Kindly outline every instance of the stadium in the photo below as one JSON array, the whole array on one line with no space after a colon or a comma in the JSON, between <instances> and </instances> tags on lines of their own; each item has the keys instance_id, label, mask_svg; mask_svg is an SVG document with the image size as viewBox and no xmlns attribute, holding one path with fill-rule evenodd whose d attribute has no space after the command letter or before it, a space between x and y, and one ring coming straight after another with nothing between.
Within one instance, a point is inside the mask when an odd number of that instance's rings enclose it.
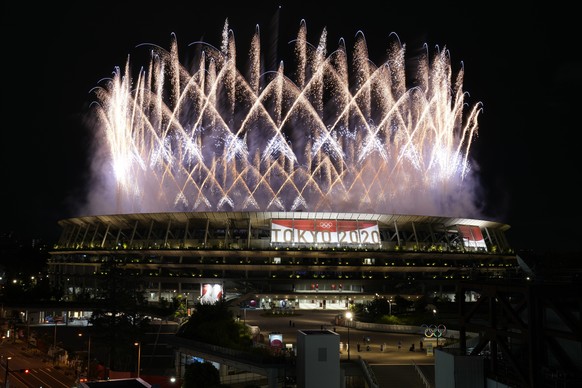
<instances>
[{"instance_id":1,"label":"stadium","mask_svg":"<svg viewBox=\"0 0 582 388\"><path fill-rule=\"evenodd\" d=\"M302 21L293 44L298 67L296 72L270 71L262 66L259 30L253 35L248 75L238 69L234 35L226 22L222 49L200 42L190 48L197 60L187 65L180 62L175 36L169 50L147 45L152 55L150 66L133 75L130 61L93 89L96 99L92 107L99 132L86 208L74 214L89 215L61 220L62 233L49 262L52 284L63 290L65 299L97 294L99 280L113 263L129 277L138 278L148 301L165 301L180 295L190 301L240 298L251 306L282 308L343 308L376 295L417 297L430 291L445 292L437 280L473 277L501 277L517 265L504 234L509 225L449 215L480 218L482 200L469 151L476 136L481 103L470 104L462 87L462 71L453 80L450 59L445 50L414 59L420 75L415 86L406 73L405 46L393 36L386 61L377 66L369 59L363 33L355 36L352 67L343 44L327 56L325 31L317 47L306 40L306 23Z\"/></svg>"},{"instance_id":2,"label":"stadium","mask_svg":"<svg viewBox=\"0 0 582 388\"><path fill-rule=\"evenodd\" d=\"M513 250L506 238L508 224L483 219L485 204L477 169L469 152L477 133L481 103L470 104L462 87L463 69L454 78L447 49L417 56L407 63L404 46L397 38L390 42L386 61L377 66L369 57L363 33L356 34L350 61L344 40L328 55L326 30L317 44L309 44L304 20L293 43L297 69L288 73L288 68L264 69L258 28L251 42L247 72L239 70L234 34L225 23L221 48L199 42L191 46L194 62L182 65L175 38L169 51L147 44L153 59L133 77L130 61L93 90L96 96L94 111L99 131L88 196L81 216L59 220L62 231L48 262L50 284L62 292L62 301L98 302L106 294L116 305L120 288L141 294L149 304L162 304L179 299L190 305L226 300L242 307L270 309L345 310L379 297L397 301L433 297L459 302L460 352L452 363L448 357L439 369L449 376L458 376L455 364L472 372L470 377L478 380L486 365L481 358L466 368L467 354L477 355L490 346L492 358L487 357L487 373L500 382L510 377L531 386L542 377L557 381L558 371L578 371L579 337L574 332L578 291L561 287L553 289L532 280L535 274ZM476 346L467 344L466 332L480 332ZM417 70L413 78L404 72L411 64ZM177 359L172 351L167 353L171 364ZM474 302L469 310L464 302Z\"/></svg>"},{"instance_id":3,"label":"stadium","mask_svg":"<svg viewBox=\"0 0 582 388\"><path fill-rule=\"evenodd\" d=\"M51 281L64 290L64 299L73 301L79 295L98 294L100 275L105 274L107 263L116 262L123 275L137 280L148 301L153 303L180 297L191 303L237 298L250 307L312 309L347 309L350 304L366 302L376 296L416 298L430 293L453 294L454 290L446 288L445 283L453 284L452 280L515 277L518 264L505 235L508 225L489 221L462 218L356 213L308 212L174 212L170 213L145 213L79 217L61 220L62 234L51 254L49 265Z\"/></svg>"}]
</instances>

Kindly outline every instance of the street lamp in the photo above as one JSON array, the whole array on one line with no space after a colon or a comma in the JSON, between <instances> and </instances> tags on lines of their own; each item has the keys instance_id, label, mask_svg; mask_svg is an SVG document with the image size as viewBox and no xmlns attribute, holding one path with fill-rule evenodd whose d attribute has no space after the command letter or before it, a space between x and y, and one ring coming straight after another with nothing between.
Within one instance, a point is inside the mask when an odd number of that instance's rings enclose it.
<instances>
[{"instance_id":1,"label":"street lamp","mask_svg":"<svg viewBox=\"0 0 582 388\"><path fill-rule=\"evenodd\" d=\"M87 377L89 377L90 366L91 356L91 336L89 333L88 338L87 357ZM79 333L78 335L79 337L83 337L83 333Z\"/></svg>"},{"instance_id":2,"label":"street lamp","mask_svg":"<svg viewBox=\"0 0 582 388\"><path fill-rule=\"evenodd\" d=\"M56 364L57 358L57 353L56 349L57 343L57 321L53 315L54 324L54 328L53 347L53 364Z\"/></svg>"},{"instance_id":3,"label":"street lamp","mask_svg":"<svg viewBox=\"0 0 582 388\"><path fill-rule=\"evenodd\" d=\"M88 340L88 344L87 361L88 361L87 368L87 378L89 378L90 371L91 355L91 336L90 334Z\"/></svg>"},{"instance_id":4,"label":"street lamp","mask_svg":"<svg viewBox=\"0 0 582 388\"><path fill-rule=\"evenodd\" d=\"M133 343L135 344L133 345L138 347L138 353L137 370L137 378L140 378L141 359L141 342L138 341L138 342Z\"/></svg>"},{"instance_id":5,"label":"street lamp","mask_svg":"<svg viewBox=\"0 0 582 388\"><path fill-rule=\"evenodd\" d=\"M26 315L27 329L27 335L26 339L27 343L27 348L31 347L30 346L30 323L32 323L32 317L29 318L28 315L28 310Z\"/></svg>"},{"instance_id":6,"label":"street lamp","mask_svg":"<svg viewBox=\"0 0 582 388\"><path fill-rule=\"evenodd\" d=\"M5 385L3 386L7 387L9 386L8 382L9 372L9 361L11 358L9 355L7 358L6 356L5 371L5 377L4 381Z\"/></svg>"},{"instance_id":7,"label":"street lamp","mask_svg":"<svg viewBox=\"0 0 582 388\"><path fill-rule=\"evenodd\" d=\"M351 311L347 311L349 312L346 312L345 317L349 322L347 326L348 328L347 334L348 338L348 345L347 343L348 351L348 362L350 359L350 327L353 316L352 312Z\"/></svg>"}]
</instances>

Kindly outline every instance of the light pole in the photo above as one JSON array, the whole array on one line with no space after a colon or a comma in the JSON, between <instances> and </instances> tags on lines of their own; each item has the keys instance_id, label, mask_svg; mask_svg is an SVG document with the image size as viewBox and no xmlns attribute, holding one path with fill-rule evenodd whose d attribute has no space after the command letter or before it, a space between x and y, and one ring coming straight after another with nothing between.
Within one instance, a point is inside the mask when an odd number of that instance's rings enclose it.
<instances>
[{"instance_id":1,"label":"light pole","mask_svg":"<svg viewBox=\"0 0 582 388\"><path fill-rule=\"evenodd\" d=\"M32 317L29 318L28 315L28 310L26 314L27 330L27 338L26 336L27 348L31 347L30 346L30 324L32 321Z\"/></svg>"},{"instance_id":2,"label":"light pole","mask_svg":"<svg viewBox=\"0 0 582 388\"><path fill-rule=\"evenodd\" d=\"M9 369L9 361L11 358L9 355L6 359L5 368L5 373L4 386L6 387L10 386L8 385Z\"/></svg>"},{"instance_id":3,"label":"light pole","mask_svg":"<svg viewBox=\"0 0 582 388\"><path fill-rule=\"evenodd\" d=\"M436 342L436 346L438 349L438 343L439 335L436 334L439 332L435 331ZM432 310L433 314L433 317L436 317L437 311L438 310L434 309Z\"/></svg>"},{"instance_id":4,"label":"light pole","mask_svg":"<svg viewBox=\"0 0 582 388\"><path fill-rule=\"evenodd\" d=\"M91 353L91 335L89 335L88 342L87 363L88 361L87 368L87 378L89 378L90 371Z\"/></svg>"},{"instance_id":5,"label":"light pole","mask_svg":"<svg viewBox=\"0 0 582 388\"><path fill-rule=\"evenodd\" d=\"M347 332L348 340L348 345L347 343L348 350L347 348L348 352L347 357L349 362L350 358L350 327L353 316L352 312L351 311L347 311L345 315L346 318L349 322L347 326L348 330Z\"/></svg>"},{"instance_id":6,"label":"light pole","mask_svg":"<svg viewBox=\"0 0 582 388\"><path fill-rule=\"evenodd\" d=\"M138 341L138 342L133 343L135 344L133 345L138 347L138 353L137 370L137 378L140 378L141 358L141 342Z\"/></svg>"},{"instance_id":7,"label":"light pole","mask_svg":"<svg viewBox=\"0 0 582 388\"><path fill-rule=\"evenodd\" d=\"M57 319L56 321L55 316L53 313L54 329L53 348L53 364L56 364L57 356L57 349L56 351L57 345Z\"/></svg>"},{"instance_id":8,"label":"light pole","mask_svg":"<svg viewBox=\"0 0 582 388\"><path fill-rule=\"evenodd\" d=\"M90 357L91 350L91 335L89 335L88 338L87 357L87 378L89 375L90 366L91 356ZM83 337L83 333L79 333L78 335L79 337Z\"/></svg>"}]
</instances>

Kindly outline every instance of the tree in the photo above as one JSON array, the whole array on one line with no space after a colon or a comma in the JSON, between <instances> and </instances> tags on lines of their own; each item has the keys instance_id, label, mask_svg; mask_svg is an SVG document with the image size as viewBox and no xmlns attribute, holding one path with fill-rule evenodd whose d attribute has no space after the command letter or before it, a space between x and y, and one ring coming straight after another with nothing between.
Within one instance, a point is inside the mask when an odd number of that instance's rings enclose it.
<instances>
[{"instance_id":1,"label":"tree","mask_svg":"<svg viewBox=\"0 0 582 388\"><path fill-rule=\"evenodd\" d=\"M221 386L219 371L209 362L195 362L185 366L184 378L182 388L212 388Z\"/></svg>"},{"instance_id":2,"label":"tree","mask_svg":"<svg viewBox=\"0 0 582 388\"><path fill-rule=\"evenodd\" d=\"M175 318L182 319L188 317L188 300L182 295L177 295L179 296L173 298L173 305L176 306L175 311L173 315Z\"/></svg>"},{"instance_id":3,"label":"tree","mask_svg":"<svg viewBox=\"0 0 582 388\"><path fill-rule=\"evenodd\" d=\"M101 285L96 289L103 290L100 294L96 295L96 299L102 302L100 308L94 310L90 321L93 325L91 337L94 345L104 345L107 349L106 365L113 370L131 370L135 367L137 354L133 346L134 342L142 340L143 335L147 330L150 321L151 309L146 302L142 288L142 280L139 275L135 275L125 270L123 261L111 259L102 266L103 275L101 279Z\"/></svg>"},{"instance_id":4,"label":"tree","mask_svg":"<svg viewBox=\"0 0 582 388\"><path fill-rule=\"evenodd\" d=\"M414 307L415 311L420 312L422 312L426 310L426 306L428 305L428 301L426 296L423 296L419 298L414 302Z\"/></svg>"},{"instance_id":5,"label":"tree","mask_svg":"<svg viewBox=\"0 0 582 388\"><path fill-rule=\"evenodd\" d=\"M58 288L51 289L48 278L42 274L46 271L46 262L49 256L46 246L39 241L35 240L27 241L21 241L11 234L0 233L0 276L11 281L5 283L0 291L0 300L12 302L39 302L51 300L58 300L60 295Z\"/></svg>"},{"instance_id":6,"label":"tree","mask_svg":"<svg viewBox=\"0 0 582 388\"><path fill-rule=\"evenodd\" d=\"M115 313L104 309L100 309L94 311L90 320L92 324L91 332L92 344L95 350L99 344L104 345L108 350L107 362L110 369L115 370L132 370L136 364L136 353L134 345L135 341L141 341L145 332L146 332L150 322L149 318L135 311L129 311L121 312L117 309Z\"/></svg>"},{"instance_id":7,"label":"tree","mask_svg":"<svg viewBox=\"0 0 582 388\"><path fill-rule=\"evenodd\" d=\"M212 304L196 303L194 312L184 324L179 328L178 335L186 338L234 349L245 350L249 348L251 341L249 330L243 323L238 322L234 319L232 311L228 307L227 302L221 301Z\"/></svg>"},{"instance_id":8,"label":"tree","mask_svg":"<svg viewBox=\"0 0 582 388\"><path fill-rule=\"evenodd\" d=\"M368 304L367 308L370 320L374 321L379 318L385 315L391 315L392 311L389 301L384 297L376 297Z\"/></svg>"},{"instance_id":9,"label":"tree","mask_svg":"<svg viewBox=\"0 0 582 388\"><path fill-rule=\"evenodd\" d=\"M395 298L395 303L397 307L398 305L398 311L401 312L406 312L409 308L413 306L414 302L411 301L405 298L400 295L396 295Z\"/></svg>"}]
</instances>

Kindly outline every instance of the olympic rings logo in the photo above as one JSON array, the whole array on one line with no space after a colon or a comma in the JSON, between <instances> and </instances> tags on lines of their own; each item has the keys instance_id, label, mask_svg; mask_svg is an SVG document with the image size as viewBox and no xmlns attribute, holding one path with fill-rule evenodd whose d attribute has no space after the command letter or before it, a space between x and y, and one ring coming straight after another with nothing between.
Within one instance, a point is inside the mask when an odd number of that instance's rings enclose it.
<instances>
[{"instance_id":1,"label":"olympic rings logo","mask_svg":"<svg viewBox=\"0 0 582 388\"><path fill-rule=\"evenodd\" d=\"M446 327L444 324L434 325L435 324L428 325L424 324L420 326L424 331L424 333L425 337L430 338L432 337L439 338L445 335L446 331Z\"/></svg>"},{"instance_id":2,"label":"olympic rings logo","mask_svg":"<svg viewBox=\"0 0 582 388\"><path fill-rule=\"evenodd\" d=\"M319 224L321 228L327 229L331 228L333 224L331 223L333 222L320 222L320 224Z\"/></svg>"}]
</instances>

